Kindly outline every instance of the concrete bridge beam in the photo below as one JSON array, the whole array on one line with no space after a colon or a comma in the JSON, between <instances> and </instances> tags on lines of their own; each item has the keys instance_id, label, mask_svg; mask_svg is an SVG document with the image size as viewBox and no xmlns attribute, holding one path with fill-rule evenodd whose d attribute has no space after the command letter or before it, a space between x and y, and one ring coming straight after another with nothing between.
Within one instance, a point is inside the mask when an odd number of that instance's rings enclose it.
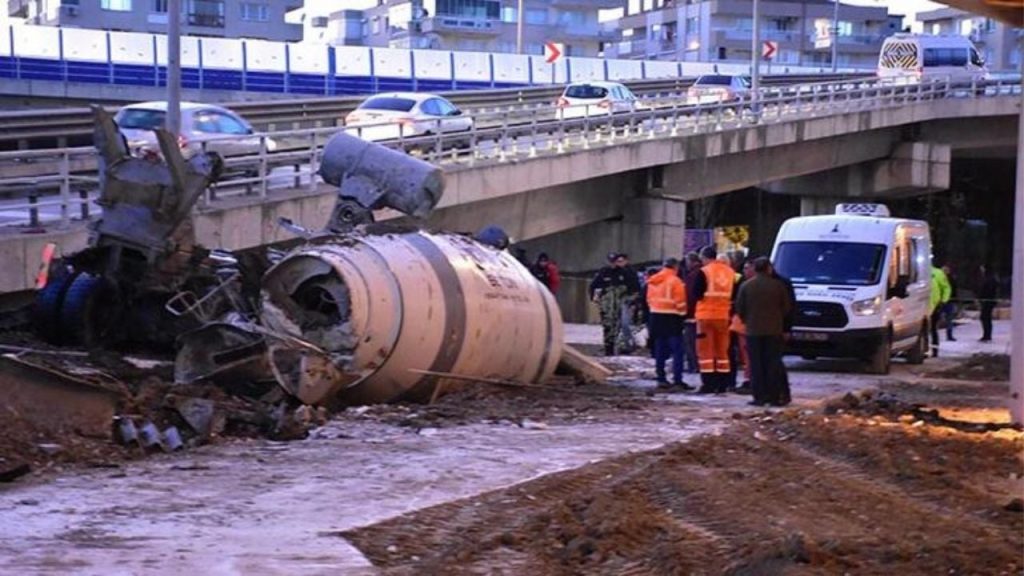
<instances>
[{"instance_id":1,"label":"concrete bridge beam","mask_svg":"<svg viewBox=\"0 0 1024 576\"><path fill-rule=\"evenodd\" d=\"M889 158L846 166L826 171L768 183L762 188L775 193L813 197L820 196L848 201L859 199L885 199L911 195L918 195L948 189L950 184L951 147L947 144L925 142L899 143Z\"/></svg>"}]
</instances>

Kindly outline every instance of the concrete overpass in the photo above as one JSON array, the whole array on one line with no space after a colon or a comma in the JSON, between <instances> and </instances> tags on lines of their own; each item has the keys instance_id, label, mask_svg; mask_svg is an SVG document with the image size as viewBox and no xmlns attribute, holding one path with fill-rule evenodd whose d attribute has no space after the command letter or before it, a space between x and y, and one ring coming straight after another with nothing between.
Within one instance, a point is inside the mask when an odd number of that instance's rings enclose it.
<instances>
[{"instance_id":1,"label":"concrete overpass","mask_svg":"<svg viewBox=\"0 0 1024 576\"><path fill-rule=\"evenodd\" d=\"M1005 86L981 96L948 90L902 100L887 92L863 91L845 100L842 94L765 103L761 116L752 117L749 110L731 116L728 109L707 110L703 115L682 109L644 113L628 125L605 130L593 125L571 135L560 134L482 138L473 153L437 159L447 169L448 189L430 226L471 232L488 223L503 226L514 238L556 254L575 269L595 269L610 249L625 250L640 262L679 254L687 202L752 186L763 186L775 192L802 195L809 213L830 207L836 197L882 198L947 188L950 159L957 154L1001 153L1014 147L1019 99ZM327 220L335 191L322 184L305 189L280 190L263 199L246 196L224 199L197 210L194 223L201 242L212 248L241 249L289 238L276 224L278 217L288 217L309 227L319 227ZM66 253L82 247L87 237L83 225L44 234L11 234L0 237L0 256L17 272L0 275L0 292L28 289L36 272L43 243L58 240Z\"/></svg>"}]
</instances>

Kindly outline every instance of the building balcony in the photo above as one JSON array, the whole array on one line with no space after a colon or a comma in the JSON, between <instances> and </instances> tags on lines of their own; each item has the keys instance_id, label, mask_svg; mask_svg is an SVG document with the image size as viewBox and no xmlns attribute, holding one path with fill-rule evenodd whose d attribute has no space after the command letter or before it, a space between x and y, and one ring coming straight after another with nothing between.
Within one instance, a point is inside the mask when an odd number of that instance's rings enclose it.
<instances>
[{"instance_id":1,"label":"building balcony","mask_svg":"<svg viewBox=\"0 0 1024 576\"><path fill-rule=\"evenodd\" d=\"M27 18L28 16L29 7L33 2L30 0L10 0L7 4L8 14L10 17L19 18Z\"/></svg>"},{"instance_id":2,"label":"building balcony","mask_svg":"<svg viewBox=\"0 0 1024 576\"><path fill-rule=\"evenodd\" d=\"M564 25L552 26L552 33L562 37L574 39L582 39L595 41L612 42L620 38L619 31L594 28L582 29L571 26Z\"/></svg>"},{"instance_id":3,"label":"building balcony","mask_svg":"<svg viewBox=\"0 0 1024 576\"><path fill-rule=\"evenodd\" d=\"M623 7L627 4L626 0L549 0L549 4L553 7L558 8L584 8L593 10L604 9L614 9Z\"/></svg>"},{"instance_id":4,"label":"building balcony","mask_svg":"<svg viewBox=\"0 0 1024 576\"><path fill-rule=\"evenodd\" d=\"M751 30L738 29L715 29L713 32L713 39L716 44L720 45L749 47L752 39L753 34ZM763 41L774 41L788 48L797 47L801 41L803 34L797 31L760 30L760 39Z\"/></svg>"},{"instance_id":5,"label":"building balcony","mask_svg":"<svg viewBox=\"0 0 1024 576\"><path fill-rule=\"evenodd\" d=\"M487 37L502 35L502 22L498 20L463 18L452 16L436 16L422 19L420 23L420 29L423 33L454 34Z\"/></svg>"},{"instance_id":6,"label":"building balcony","mask_svg":"<svg viewBox=\"0 0 1024 576\"><path fill-rule=\"evenodd\" d=\"M225 17L220 14L198 13L187 13L187 25L199 27L218 28L225 28Z\"/></svg>"}]
</instances>

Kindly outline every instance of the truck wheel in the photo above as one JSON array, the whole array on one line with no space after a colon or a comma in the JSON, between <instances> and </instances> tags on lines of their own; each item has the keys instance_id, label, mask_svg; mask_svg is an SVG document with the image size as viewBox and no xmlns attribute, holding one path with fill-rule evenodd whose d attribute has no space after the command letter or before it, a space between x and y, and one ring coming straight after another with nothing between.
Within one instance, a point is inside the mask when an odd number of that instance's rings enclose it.
<instances>
[{"instance_id":1,"label":"truck wheel","mask_svg":"<svg viewBox=\"0 0 1024 576\"><path fill-rule=\"evenodd\" d=\"M924 325L913 348L907 351L906 356L908 364L915 365L923 364L928 354L929 339L927 325Z\"/></svg>"},{"instance_id":2,"label":"truck wheel","mask_svg":"<svg viewBox=\"0 0 1024 576\"><path fill-rule=\"evenodd\" d=\"M61 340L69 344L83 344L89 347L95 346L106 340L116 325L120 309L116 292L112 286L102 278L88 273L82 273L76 277L67 290L60 309L60 322Z\"/></svg>"},{"instance_id":3,"label":"truck wheel","mask_svg":"<svg viewBox=\"0 0 1024 576\"><path fill-rule=\"evenodd\" d=\"M886 375L890 372L891 354L891 338L887 336L883 340L878 346L876 350L868 360L868 373L882 375Z\"/></svg>"},{"instance_id":4,"label":"truck wheel","mask_svg":"<svg viewBox=\"0 0 1024 576\"><path fill-rule=\"evenodd\" d=\"M68 290L76 278L76 274L70 273L51 278L44 288L36 294L32 312L33 326L36 333L46 341L53 344L59 344L62 339L62 333L60 327L60 310Z\"/></svg>"}]
</instances>

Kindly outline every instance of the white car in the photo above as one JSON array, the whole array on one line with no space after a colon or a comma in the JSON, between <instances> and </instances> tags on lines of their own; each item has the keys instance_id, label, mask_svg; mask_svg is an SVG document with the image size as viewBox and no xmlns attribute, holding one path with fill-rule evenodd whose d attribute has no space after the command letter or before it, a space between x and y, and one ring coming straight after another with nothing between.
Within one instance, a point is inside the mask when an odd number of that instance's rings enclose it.
<instances>
[{"instance_id":1,"label":"white car","mask_svg":"<svg viewBox=\"0 0 1024 576\"><path fill-rule=\"evenodd\" d=\"M467 132L473 128L474 120L445 98L434 94L405 93L397 92L376 95L369 98L360 104L357 109L347 115L344 122L348 133L366 140L374 141L421 136L442 133Z\"/></svg>"},{"instance_id":2,"label":"white car","mask_svg":"<svg viewBox=\"0 0 1024 576\"><path fill-rule=\"evenodd\" d=\"M261 146L261 139L243 118L229 109L214 105L191 102L180 102L181 120L179 144L185 157L189 158L204 149L226 156L259 154ZM168 104L163 101L132 104L125 106L116 113L114 119L121 133L125 136L129 149L134 155L159 154L159 145L153 130L164 126ZM278 145L268 136L264 141L268 151L274 151Z\"/></svg>"},{"instance_id":3,"label":"white car","mask_svg":"<svg viewBox=\"0 0 1024 576\"><path fill-rule=\"evenodd\" d=\"M607 115L617 113L638 111L645 108L629 88L622 84L614 82L595 81L574 83L568 85L556 102L558 119L568 119Z\"/></svg>"},{"instance_id":4,"label":"white car","mask_svg":"<svg viewBox=\"0 0 1024 576\"><path fill-rule=\"evenodd\" d=\"M751 82L748 76L712 74L699 76L694 84L687 89L687 104L710 104L735 101L748 97L751 89Z\"/></svg>"}]
</instances>

